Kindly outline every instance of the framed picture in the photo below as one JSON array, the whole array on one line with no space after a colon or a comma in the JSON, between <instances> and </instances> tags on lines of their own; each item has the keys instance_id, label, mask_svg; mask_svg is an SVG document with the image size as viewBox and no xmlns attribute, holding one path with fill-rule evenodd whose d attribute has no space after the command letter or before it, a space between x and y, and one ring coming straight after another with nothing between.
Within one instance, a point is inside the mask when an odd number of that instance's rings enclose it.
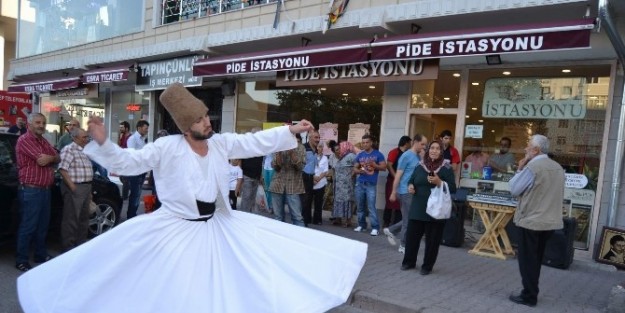
<instances>
[{"instance_id":1,"label":"framed picture","mask_svg":"<svg viewBox=\"0 0 625 313\"><path fill-rule=\"evenodd\" d=\"M625 230L608 227L604 227L602 233L599 251L596 256L597 262L610 264L622 269L625 269Z\"/></svg>"}]
</instances>

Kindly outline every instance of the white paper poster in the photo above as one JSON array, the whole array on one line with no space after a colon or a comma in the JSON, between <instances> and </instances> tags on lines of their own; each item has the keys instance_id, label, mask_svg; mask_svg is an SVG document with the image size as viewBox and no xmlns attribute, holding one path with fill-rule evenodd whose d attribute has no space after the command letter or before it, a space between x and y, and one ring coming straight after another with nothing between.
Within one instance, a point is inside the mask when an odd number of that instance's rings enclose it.
<instances>
[{"instance_id":1,"label":"white paper poster","mask_svg":"<svg viewBox=\"0 0 625 313\"><path fill-rule=\"evenodd\" d=\"M332 152L326 144L331 140L338 142L338 124L335 124L327 122L319 125L320 143L324 145L324 155L330 155Z\"/></svg>"},{"instance_id":2,"label":"white paper poster","mask_svg":"<svg viewBox=\"0 0 625 313\"><path fill-rule=\"evenodd\" d=\"M466 125L465 130L465 138L475 138L479 139L483 138L483 125Z\"/></svg>"},{"instance_id":3,"label":"white paper poster","mask_svg":"<svg viewBox=\"0 0 625 313\"><path fill-rule=\"evenodd\" d=\"M357 123L355 124L350 124L349 126L348 137L348 141L353 144L355 145L360 142L362 141L362 136L369 133L370 125L361 123Z\"/></svg>"}]
</instances>

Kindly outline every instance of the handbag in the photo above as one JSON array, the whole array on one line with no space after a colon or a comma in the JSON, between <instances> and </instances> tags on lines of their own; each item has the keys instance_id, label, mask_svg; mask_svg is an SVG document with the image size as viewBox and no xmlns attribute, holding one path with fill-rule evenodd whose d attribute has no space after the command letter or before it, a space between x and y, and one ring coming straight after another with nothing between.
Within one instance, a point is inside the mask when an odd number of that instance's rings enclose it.
<instances>
[{"instance_id":1,"label":"handbag","mask_svg":"<svg viewBox=\"0 0 625 313\"><path fill-rule=\"evenodd\" d=\"M442 186L440 187L436 187L431 189L431 193L428 199L426 213L435 219L446 219L450 218L452 205L451 201L451 197L447 183L443 181Z\"/></svg>"}]
</instances>

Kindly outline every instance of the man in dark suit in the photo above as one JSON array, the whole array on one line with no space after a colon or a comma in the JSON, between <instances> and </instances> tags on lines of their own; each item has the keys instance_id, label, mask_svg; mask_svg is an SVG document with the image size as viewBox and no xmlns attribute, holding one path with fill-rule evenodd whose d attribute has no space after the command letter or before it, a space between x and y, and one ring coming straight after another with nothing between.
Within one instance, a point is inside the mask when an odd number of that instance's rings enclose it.
<instances>
[{"instance_id":1,"label":"man in dark suit","mask_svg":"<svg viewBox=\"0 0 625 313\"><path fill-rule=\"evenodd\" d=\"M615 235L610 238L610 251L603 256L603 259L615 262L621 263L625 263L625 238L620 235Z\"/></svg>"}]
</instances>

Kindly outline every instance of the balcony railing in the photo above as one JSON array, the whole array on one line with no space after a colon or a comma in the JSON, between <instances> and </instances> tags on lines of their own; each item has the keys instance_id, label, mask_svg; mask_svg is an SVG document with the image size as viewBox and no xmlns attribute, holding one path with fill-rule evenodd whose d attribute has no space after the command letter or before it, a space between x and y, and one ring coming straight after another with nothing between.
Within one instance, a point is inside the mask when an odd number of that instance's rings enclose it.
<instances>
[{"instance_id":1,"label":"balcony railing","mask_svg":"<svg viewBox=\"0 0 625 313\"><path fill-rule=\"evenodd\" d=\"M266 4L278 1L279 0L162 0L161 23L165 24L197 18L218 14L230 11L244 9L251 6Z\"/></svg>"}]
</instances>

